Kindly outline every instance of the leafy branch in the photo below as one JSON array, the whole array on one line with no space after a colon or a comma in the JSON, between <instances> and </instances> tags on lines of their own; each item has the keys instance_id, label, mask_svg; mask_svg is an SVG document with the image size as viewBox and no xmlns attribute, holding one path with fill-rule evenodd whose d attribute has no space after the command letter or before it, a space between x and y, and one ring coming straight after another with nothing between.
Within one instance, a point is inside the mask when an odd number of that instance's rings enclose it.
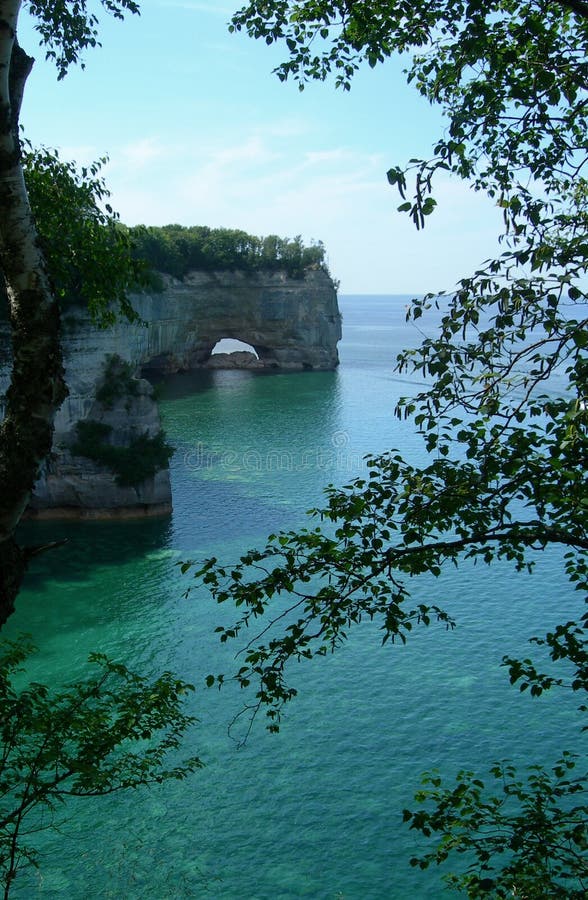
<instances>
[{"instance_id":1,"label":"leafy branch","mask_svg":"<svg viewBox=\"0 0 588 900\"><path fill-rule=\"evenodd\" d=\"M69 797L92 797L185 778L203 765L196 755L174 763L185 735L195 725L195 719L182 711L186 696L194 687L166 672L153 680L137 674L101 654L93 654L89 659L97 667L98 673L61 691L51 691L45 684L31 683L20 689L15 688L15 678L34 649L26 641L5 641L0 648L0 878L6 899L19 869L26 863L37 865L36 853L26 840L40 829L51 827L56 809Z\"/></svg>"}]
</instances>

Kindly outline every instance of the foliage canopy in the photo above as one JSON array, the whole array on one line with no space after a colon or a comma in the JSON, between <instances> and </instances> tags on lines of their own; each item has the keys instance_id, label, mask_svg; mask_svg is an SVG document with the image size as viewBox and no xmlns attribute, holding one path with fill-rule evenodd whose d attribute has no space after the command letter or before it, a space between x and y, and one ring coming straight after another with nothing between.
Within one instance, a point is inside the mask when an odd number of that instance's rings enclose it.
<instances>
[{"instance_id":1,"label":"foliage canopy","mask_svg":"<svg viewBox=\"0 0 588 900\"><path fill-rule=\"evenodd\" d=\"M26 0L26 6L34 22L34 26L46 51L46 58L54 62L60 80L64 78L70 66L78 64L84 69L83 53L86 49L100 46L98 27L99 19L95 12L96 4L87 0L61 0L57 3L50 0ZM134 0L98 0L105 12L121 20L128 14L138 14L141 6Z\"/></svg>"},{"instance_id":2,"label":"foliage canopy","mask_svg":"<svg viewBox=\"0 0 588 900\"><path fill-rule=\"evenodd\" d=\"M61 160L57 151L26 146L23 163L28 193L55 294L62 308L72 305L80 305L88 308L93 318L103 325L112 324L119 313L133 322L137 318L128 299L129 289L146 282L146 264L135 258L128 230L120 222L109 202L109 192L99 172L107 161L105 157L89 165L78 168L74 162Z\"/></svg>"},{"instance_id":3,"label":"foliage canopy","mask_svg":"<svg viewBox=\"0 0 588 900\"><path fill-rule=\"evenodd\" d=\"M300 84L332 74L345 90L362 61L374 65L395 53L414 53L406 75L431 102L439 104L447 118L447 132L437 141L432 158L389 169L387 180L398 188L405 202L400 206L420 228L435 206L432 195L436 175L450 171L488 193L504 211L504 253L461 281L454 292L414 300L408 315L416 321L433 305L444 310L439 334L398 357L398 370L427 378L430 386L399 404L398 415L413 420L431 454L427 467L414 467L395 452L370 460L370 476L342 490L328 489L328 506L314 513L337 526L328 539L320 530L279 536L249 562L274 555L289 572L283 588L271 581L281 569L273 568L250 606L259 614L265 585L284 590L304 573L307 556L315 573L335 560L329 595L336 605L342 580L353 587L348 596L387 593L394 604L407 596L393 573L438 572L463 557L512 560L518 569L532 564L527 552L554 542L567 548L565 570L580 592L586 590L588 421L588 325L585 284L588 250L586 235L588 186L581 173L587 157L588 6L580 2L454 2L413 4L381 2L258 2L249 3L233 17L233 26L270 43L283 39L290 56L276 71L281 78L295 77ZM256 583L241 587L240 601L256 594ZM384 625L386 635L401 632L399 619ZM415 184L412 200L406 201L410 176ZM586 687L583 667L575 686ZM210 566L206 576L214 583L216 570ZM552 652L563 637L551 640ZM374 589L374 577L385 579ZM231 581L229 593L240 588Z\"/></svg>"},{"instance_id":4,"label":"foliage canopy","mask_svg":"<svg viewBox=\"0 0 588 900\"><path fill-rule=\"evenodd\" d=\"M166 441L165 433L161 430L151 437L147 432L139 433L132 437L128 445L118 446L110 442L112 427L104 423L89 419L77 421L76 429L77 437L70 450L76 455L83 456L105 466L115 474L115 481L120 486L138 486L158 472L169 467L169 461L173 454L173 449Z\"/></svg>"},{"instance_id":5,"label":"foliage canopy","mask_svg":"<svg viewBox=\"0 0 588 900\"><path fill-rule=\"evenodd\" d=\"M426 773L416 799L424 808L413 812L404 810L404 821L425 835L439 833L442 837L437 847L423 856L411 858L411 865L426 869L430 865L443 863L450 854L466 855L476 861L463 872L451 874L446 879L450 886L474 898L519 896L536 900L547 897L563 900L581 900L585 897L586 861L586 797L585 772L578 776L575 770L577 760L570 752L565 752L550 770L538 765L531 766L524 782L510 763L497 763L489 770L493 780L491 789L473 772L463 771L458 774L454 788L445 788L438 773Z\"/></svg>"},{"instance_id":6,"label":"foliage canopy","mask_svg":"<svg viewBox=\"0 0 588 900\"><path fill-rule=\"evenodd\" d=\"M205 226L192 226L168 225L163 227L149 226L135 226L129 230L134 256L140 261L145 261L151 269L181 279L190 271L238 270L247 272L284 270L291 277L302 277L307 268L322 268L327 270L324 245L320 242L305 246L300 236L291 239L275 236L257 237L238 229L212 228Z\"/></svg>"}]
</instances>

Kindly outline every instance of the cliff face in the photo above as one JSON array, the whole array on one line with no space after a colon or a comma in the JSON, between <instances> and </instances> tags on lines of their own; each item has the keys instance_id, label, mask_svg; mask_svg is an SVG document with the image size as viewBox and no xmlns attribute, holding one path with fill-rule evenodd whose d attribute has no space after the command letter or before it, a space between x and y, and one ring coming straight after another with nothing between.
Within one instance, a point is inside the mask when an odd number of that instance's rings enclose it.
<instances>
[{"instance_id":1,"label":"cliff face","mask_svg":"<svg viewBox=\"0 0 588 900\"><path fill-rule=\"evenodd\" d=\"M193 272L182 282L167 278L165 293L134 298L134 304L138 312L148 323L148 329L140 329L134 338L133 352L139 357L136 361L145 368L166 371L188 370L206 365L215 344L222 338L237 339L254 346L263 368L298 370L307 369L334 369L338 363L337 343L341 336L340 318L335 290L331 280L324 272L312 270L302 279L290 279L282 273L247 275L229 272L213 273Z\"/></svg>"},{"instance_id":2,"label":"cliff face","mask_svg":"<svg viewBox=\"0 0 588 900\"><path fill-rule=\"evenodd\" d=\"M109 433L103 442L91 449L115 448L121 450L132 447L133 441L155 439L161 432L159 413L154 399L152 386L145 379L132 379L127 390L113 402L106 405L93 398L84 418L69 420L60 412L60 431L56 433L52 456L46 462L37 484L27 512L28 518L110 518L168 514L171 510L171 488L168 468L162 468L133 484L123 483L108 463L83 455L77 447L79 437L76 426L78 422L90 423ZM75 400L85 408L91 397L82 397L78 395Z\"/></svg>"},{"instance_id":3,"label":"cliff face","mask_svg":"<svg viewBox=\"0 0 588 900\"><path fill-rule=\"evenodd\" d=\"M164 293L133 296L133 304L144 324L121 322L106 330L97 329L84 314L65 316L63 340L67 382L70 393L56 417L54 451L38 481L31 503L30 514L45 517L161 514L171 510L171 493L168 470L163 469L136 486L121 486L107 466L71 452L76 440L76 426L79 421L94 421L111 428L110 444L126 447L137 436L155 437L160 431L159 416L149 383L135 378L111 404L103 405L96 396L104 382L108 358L116 355L136 373L169 373L220 364L218 359L209 362L214 345L222 338L234 338L253 345L259 358L258 362L246 354L232 355L227 366L277 370L332 369L338 364L337 343L342 335L335 288L329 276L318 270L307 272L305 279L290 279L282 273L246 275L237 272L191 273L181 282L166 277ZM0 331L0 393L6 390L11 367L6 328Z\"/></svg>"}]
</instances>

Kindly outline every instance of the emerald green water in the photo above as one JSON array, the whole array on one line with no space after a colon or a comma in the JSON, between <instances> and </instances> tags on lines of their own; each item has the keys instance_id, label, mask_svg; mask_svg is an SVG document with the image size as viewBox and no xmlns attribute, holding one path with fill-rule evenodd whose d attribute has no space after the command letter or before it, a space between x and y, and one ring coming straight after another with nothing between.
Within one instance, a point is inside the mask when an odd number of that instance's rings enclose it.
<instances>
[{"instance_id":1,"label":"emerald green water","mask_svg":"<svg viewBox=\"0 0 588 900\"><path fill-rule=\"evenodd\" d=\"M440 872L415 873L407 864L416 840L401 824L401 809L410 803L422 771L435 766L449 774L464 766L483 769L495 759L551 761L563 748L580 746L569 703L554 695L534 701L510 688L499 663L503 654L524 651L526 639L560 621L577 601L561 578L556 554L543 554L538 574L527 578L504 568L464 568L459 576L414 583L414 598L443 601L460 624L452 633L435 627L414 635L407 646L380 646L377 625L365 623L336 656L297 667L292 676L299 693L278 736L267 735L261 721L241 751L227 735L227 726L243 698L229 688L221 694L201 688L206 673L231 670L235 649L219 645L212 631L229 613L215 609L202 589L181 597L190 579L180 575L177 561L216 555L227 562L277 529L299 526L327 482L343 483L362 469L362 455L394 446L415 457L422 451L411 429L391 415L396 399L414 388L391 373L396 352L419 336L404 325L404 297L343 297L344 338L338 372L267 376L244 372L217 372L175 377L165 384L161 410L168 436L177 449L172 464L174 514L164 521L27 526L35 541L68 536L69 546L44 557L30 576L7 634L29 631L40 648L30 674L55 684L84 675L88 653L97 649L147 672L170 668L199 686L191 705L200 722L190 736L187 753L198 752L207 767L186 783L68 805L59 832L40 835L41 868L19 878L12 895L22 898L168 898L201 897L255 900L296 897L377 900L442 897Z\"/></svg>"}]
</instances>

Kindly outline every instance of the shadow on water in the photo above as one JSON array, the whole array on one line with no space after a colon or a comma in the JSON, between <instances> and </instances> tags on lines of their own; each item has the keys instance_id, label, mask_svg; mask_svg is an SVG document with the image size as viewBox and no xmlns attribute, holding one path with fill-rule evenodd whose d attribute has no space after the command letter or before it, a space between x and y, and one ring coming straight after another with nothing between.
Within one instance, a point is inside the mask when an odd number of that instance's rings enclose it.
<instances>
[{"instance_id":1,"label":"shadow on water","mask_svg":"<svg viewBox=\"0 0 588 900\"><path fill-rule=\"evenodd\" d=\"M99 522L25 522L18 528L17 539L21 545L42 545L55 541L67 540L67 544L44 553L34 559L26 576L26 586L28 590L39 588L47 578L52 579L58 572L60 579L71 581L87 578L88 572L97 568L121 565L141 559L145 555L169 546L171 531L171 517L149 519Z\"/></svg>"},{"instance_id":2,"label":"shadow on water","mask_svg":"<svg viewBox=\"0 0 588 900\"><path fill-rule=\"evenodd\" d=\"M170 468L174 511L169 518L114 521L26 522L17 533L21 544L38 545L67 539L67 544L37 557L31 564L8 632L28 632L43 649L43 665L57 667L66 677L66 659L82 666L90 649L103 648L124 659L130 648L133 660L149 659L174 647L174 638L164 639L170 630L185 630L187 618L193 628L194 607L180 603L184 592L177 563L185 559L201 559L213 555L235 560L247 547L263 544L269 532L303 523L305 509L316 503L321 488L335 477L352 444L341 434L338 373L298 373L269 378L242 371L201 372L171 377L162 385L160 407L167 438L176 449Z\"/></svg>"},{"instance_id":3,"label":"shadow on water","mask_svg":"<svg viewBox=\"0 0 588 900\"><path fill-rule=\"evenodd\" d=\"M287 525L291 503L277 500L272 490L259 490L259 482L298 482L307 478L314 456L306 447L305 430L318 425L329 432L337 426L332 419L338 374L332 372L287 374L269 379L250 372L228 370L204 371L168 376L160 385L162 414L167 435L176 451L171 467L174 513L169 517L114 521L31 521L20 524L17 537L21 545L41 545L64 540L68 543L35 558L26 576L26 590L35 591L54 578L68 582L85 581L91 571L131 564L159 551L183 548L197 549L203 542L209 547L232 535L248 533L252 518L263 523L260 531ZM269 445L273 450L260 452Z\"/></svg>"},{"instance_id":4,"label":"shadow on water","mask_svg":"<svg viewBox=\"0 0 588 900\"><path fill-rule=\"evenodd\" d=\"M214 387L217 372L210 370L200 370L198 371L163 375L151 373L142 373L144 377L156 388L156 394L170 400L183 398L205 392Z\"/></svg>"}]
</instances>

